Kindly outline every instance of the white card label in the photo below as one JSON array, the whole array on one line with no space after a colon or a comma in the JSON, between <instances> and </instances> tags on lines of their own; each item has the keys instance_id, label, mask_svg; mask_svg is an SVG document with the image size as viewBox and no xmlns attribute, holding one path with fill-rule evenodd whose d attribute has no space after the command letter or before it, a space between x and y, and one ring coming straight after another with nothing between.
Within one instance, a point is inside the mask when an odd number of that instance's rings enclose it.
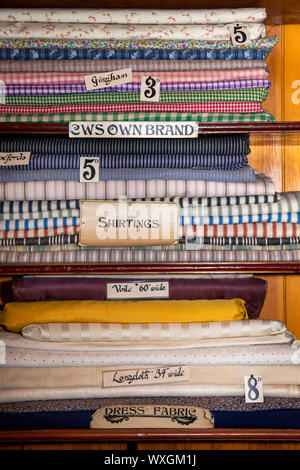
<instances>
[{"instance_id":1,"label":"white card label","mask_svg":"<svg viewBox=\"0 0 300 470\"><path fill-rule=\"evenodd\" d=\"M140 101L155 102L159 102L160 96L160 78L158 77L146 76L142 76L141 80Z\"/></svg>"},{"instance_id":2,"label":"white card label","mask_svg":"<svg viewBox=\"0 0 300 470\"><path fill-rule=\"evenodd\" d=\"M152 368L138 368L127 370L115 370L103 372L103 387L114 387L127 386L146 385L160 383L181 382L189 380L190 371L188 366L179 366L165 367Z\"/></svg>"},{"instance_id":3,"label":"white card label","mask_svg":"<svg viewBox=\"0 0 300 470\"><path fill-rule=\"evenodd\" d=\"M98 182L99 180L99 158L97 157L81 157L80 160L80 182L85 182L83 183L92 182Z\"/></svg>"},{"instance_id":4,"label":"white card label","mask_svg":"<svg viewBox=\"0 0 300 470\"><path fill-rule=\"evenodd\" d=\"M6 349L5 342L1 340L0 343L0 364L6 364Z\"/></svg>"},{"instance_id":5,"label":"white card label","mask_svg":"<svg viewBox=\"0 0 300 470\"><path fill-rule=\"evenodd\" d=\"M170 122L140 121L142 122L134 121L78 121L78 122L69 122L69 138L76 138L154 138L198 138L198 123L196 122L183 121L179 122Z\"/></svg>"},{"instance_id":6,"label":"white card label","mask_svg":"<svg viewBox=\"0 0 300 470\"><path fill-rule=\"evenodd\" d=\"M257 376L252 375L248 376L244 376L245 396L245 402L248 403L257 403L262 402L264 401L263 392L262 380L261 376Z\"/></svg>"},{"instance_id":7,"label":"white card label","mask_svg":"<svg viewBox=\"0 0 300 470\"><path fill-rule=\"evenodd\" d=\"M106 292L106 299L125 299L148 298L162 298L169 299L169 281L157 282L152 282L140 281L138 282L107 283Z\"/></svg>"},{"instance_id":8,"label":"white card label","mask_svg":"<svg viewBox=\"0 0 300 470\"><path fill-rule=\"evenodd\" d=\"M145 201L136 201L92 200L82 201L80 203L80 220L79 239L78 244L81 246L102 246L111 247L116 246L120 247L133 246L168 245L177 244L179 236L179 204L171 202Z\"/></svg>"},{"instance_id":9,"label":"white card label","mask_svg":"<svg viewBox=\"0 0 300 470\"><path fill-rule=\"evenodd\" d=\"M231 41L233 46L244 45L248 45L251 43L250 34L249 28L244 24L231 24L233 25L229 25Z\"/></svg>"},{"instance_id":10,"label":"white card label","mask_svg":"<svg viewBox=\"0 0 300 470\"><path fill-rule=\"evenodd\" d=\"M122 69L114 71L104 73L96 74L89 75L84 77L86 88L88 90L93 90L106 88L115 86L127 83L132 82L132 68L125 68L127 69Z\"/></svg>"},{"instance_id":11,"label":"white card label","mask_svg":"<svg viewBox=\"0 0 300 470\"><path fill-rule=\"evenodd\" d=\"M31 152L14 152L12 153L0 153L0 166L23 165L28 165L30 161Z\"/></svg>"}]
</instances>

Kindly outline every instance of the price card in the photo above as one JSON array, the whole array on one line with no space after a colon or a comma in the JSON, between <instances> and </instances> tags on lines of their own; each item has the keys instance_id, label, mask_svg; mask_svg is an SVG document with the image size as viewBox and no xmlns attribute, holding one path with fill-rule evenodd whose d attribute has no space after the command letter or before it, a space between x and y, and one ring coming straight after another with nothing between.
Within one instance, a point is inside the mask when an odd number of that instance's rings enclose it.
<instances>
[{"instance_id":1,"label":"price card","mask_svg":"<svg viewBox=\"0 0 300 470\"><path fill-rule=\"evenodd\" d=\"M248 45L251 43L249 27L248 29L247 25L241 24L231 24L233 25L229 25L231 41L233 46L244 45Z\"/></svg>"},{"instance_id":2,"label":"price card","mask_svg":"<svg viewBox=\"0 0 300 470\"><path fill-rule=\"evenodd\" d=\"M160 77L142 76L141 80L140 101L155 102L159 102L160 96Z\"/></svg>"},{"instance_id":3,"label":"price card","mask_svg":"<svg viewBox=\"0 0 300 470\"><path fill-rule=\"evenodd\" d=\"M92 182L99 182L99 158L97 157L81 157L80 160L80 182L85 182L83 183Z\"/></svg>"},{"instance_id":4,"label":"price card","mask_svg":"<svg viewBox=\"0 0 300 470\"><path fill-rule=\"evenodd\" d=\"M248 403L259 403L264 401L263 392L262 380L261 376L257 376L251 375L249 376L244 376L245 396L245 402Z\"/></svg>"}]
</instances>

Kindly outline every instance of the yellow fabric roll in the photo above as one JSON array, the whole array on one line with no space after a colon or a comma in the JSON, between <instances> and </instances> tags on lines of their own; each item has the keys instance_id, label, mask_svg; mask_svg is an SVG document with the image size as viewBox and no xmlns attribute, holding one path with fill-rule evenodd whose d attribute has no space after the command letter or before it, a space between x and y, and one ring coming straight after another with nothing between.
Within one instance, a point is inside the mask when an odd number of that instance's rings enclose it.
<instances>
[{"instance_id":1,"label":"yellow fabric roll","mask_svg":"<svg viewBox=\"0 0 300 470\"><path fill-rule=\"evenodd\" d=\"M99 301L95 300L59 301L15 302L6 304L0 315L0 323L7 331L18 332L24 327L32 323L76 322L135 323L168 322L200 322L242 320L248 318L244 299L225 299L207 300L201 299L199 300L155 300L147 301L139 300L135 301L129 300L109 300Z\"/></svg>"}]
</instances>

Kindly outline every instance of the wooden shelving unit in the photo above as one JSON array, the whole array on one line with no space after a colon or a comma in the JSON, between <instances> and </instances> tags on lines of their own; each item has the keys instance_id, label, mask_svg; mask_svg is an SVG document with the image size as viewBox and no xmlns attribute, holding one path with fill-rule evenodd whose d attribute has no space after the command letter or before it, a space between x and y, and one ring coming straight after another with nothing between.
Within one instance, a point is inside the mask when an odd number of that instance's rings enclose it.
<instances>
[{"instance_id":1,"label":"wooden shelving unit","mask_svg":"<svg viewBox=\"0 0 300 470\"><path fill-rule=\"evenodd\" d=\"M61 429L57 430L48 430L0 431L0 448L20 448L29 445L52 444L71 443L91 444L96 443L124 443L129 446L133 443L137 448L142 443L167 443L175 449L185 448L185 443L209 444L212 448L234 442L236 448L243 444L253 449L266 444L268 449L281 447L300 450L300 429L219 429L195 430L133 429L124 430ZM132 273L139 274L166 273L170 274L233 273L282 274L300 274L300 262L280 263L212 263L166 264L115 264L111 265L97 264L54 264L50 265L40 264L20 264L16 265L0 264L0 276L70 274L121 274ZM180 0L173 0L172 4L158 0L151 0L146 8L232 8L263 7L267 8L267 19L265 23L269 25L300 24L300 0L216 0L208 2L204 0L186 0L183 6ZM300 143L300 121L279 121L260 123L227 123L199 124L199 134L246 133L263 138L263 143L277 135L283 140L294 134ZM65 0L63 4L58 0L12 0L9 5L12 8L26 7L31 8L102 8L142 8L146 6L139 0L119 0L113 1L103 0L100 5L97 0L88 0L83 3L78 0ZM68 123L6 123L0 123L0 139L2 134L68 134Z\"/></svg>"}]
</instances>

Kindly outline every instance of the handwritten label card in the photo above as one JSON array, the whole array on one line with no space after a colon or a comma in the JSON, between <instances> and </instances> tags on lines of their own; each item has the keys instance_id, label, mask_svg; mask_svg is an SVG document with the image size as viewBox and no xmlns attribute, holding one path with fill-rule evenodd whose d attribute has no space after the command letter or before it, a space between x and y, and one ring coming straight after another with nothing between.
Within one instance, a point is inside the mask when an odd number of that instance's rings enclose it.
<instances>
[{"instance_id":1,"label":"handwritten label card","mask_svg":"<svg viewBox=\"0 0 300 470\"><path fill-rule=\"evenodd\" d=\"M103 388L112 387L157 384L175 382L184 382L189 380L189 375L190 371L188 366L162 367L155 368L139 368L127 370L115 370L103 372Z\"/></svg>"},{"instance_id":2,"label":"handwritten label card","mask_svg":"<svg viewBox=\"0 0 300 470\"><path fill-rule=\"evenodd\" d=\"M31 152L14 152L12 153L0 153L0 166L10 166L15 165L13 166L20 165L28 165L30 161Z\"/></svg>"},{"instance_id":3,"label":"handwritten label card","mask_svg":"<svg viewBox=\"0 0 300 470\"><path fill-rule=\"evenodd\" d=\"M106 299L125 299L148 298L162 298L169 299L169 281L157 282L151 282L141 281L139 282L133 282L111 283L107 283L106 290Z\"/></svg>"},{"instance_id":4,"label":"handwritten label card","mask_svg":"<svg viewBox=\"0 0 300 470\"><path fill-rule=\"evenodd\" d=\"M104 73L96 74L89 75L84 77L86 88L88 91L93 90L111 87L127 83L132 82L132 68L125 68L127 69L122 69L114 71Z\"/></svg>"}]
</instances>

